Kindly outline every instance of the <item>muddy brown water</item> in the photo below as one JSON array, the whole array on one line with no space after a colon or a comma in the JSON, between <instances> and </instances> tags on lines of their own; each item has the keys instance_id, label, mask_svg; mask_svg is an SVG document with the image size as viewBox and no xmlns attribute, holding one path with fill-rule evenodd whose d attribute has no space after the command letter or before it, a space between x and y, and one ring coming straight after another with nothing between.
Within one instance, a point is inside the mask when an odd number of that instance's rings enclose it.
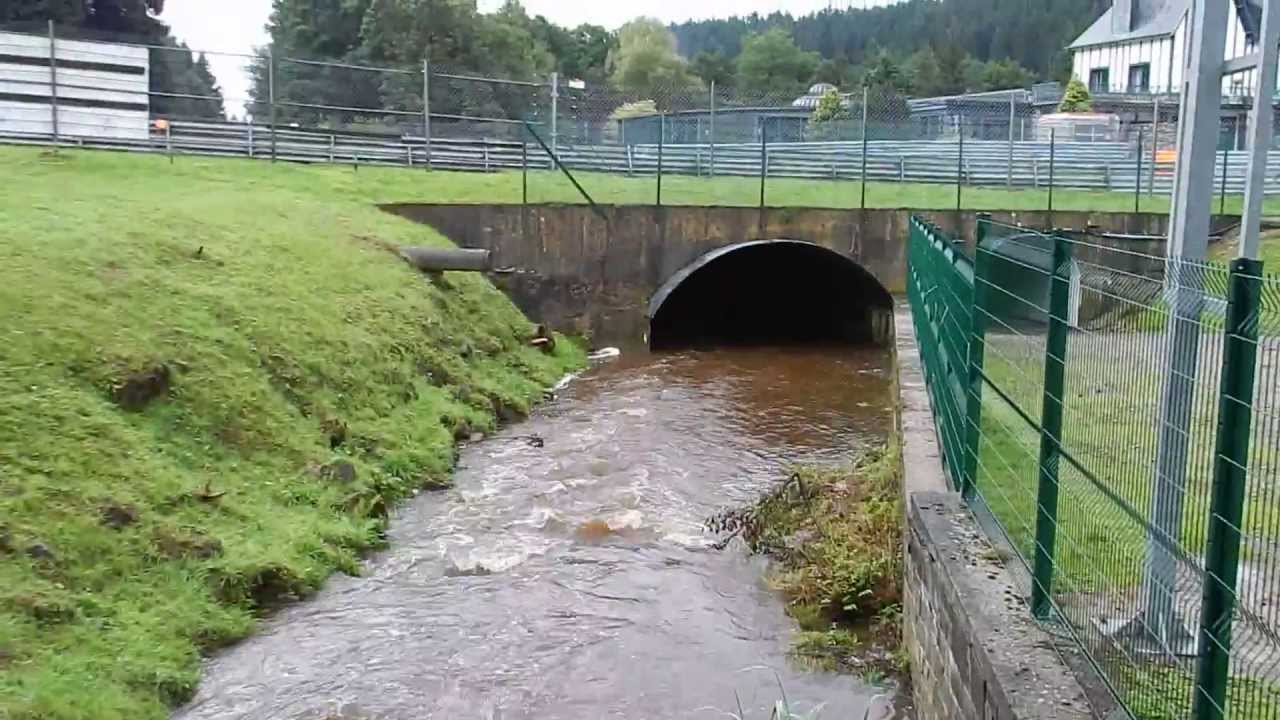
<instances>
[{"instance_id":1,"label":"muddy brown water","mask_svg":"<svg viewBox=\"0 0 1280 720\"><path fill-rule=\"evenodd\" d=\"M766 718L783 691L795 711L821 707L820 718L883 718L892 713L893 691L850 676L805 669L786 656L794 625L764 580L765 563L736 546L717 552L701 522L720 508L749 503L779 480L793 463L841 463L885 437L891 424L889 358L882 350L810 349L716 350L626 357L586 372L530 418L462 451L453 489L420 496L394 514L388 550L370 559L363 577L334 577L316 597L285 609L263 623L260 633L208 661L196 698L175 715L180 720L255 718L495 719L728 718L744 709L746 718Z\"/></svg>"}]
</instances>

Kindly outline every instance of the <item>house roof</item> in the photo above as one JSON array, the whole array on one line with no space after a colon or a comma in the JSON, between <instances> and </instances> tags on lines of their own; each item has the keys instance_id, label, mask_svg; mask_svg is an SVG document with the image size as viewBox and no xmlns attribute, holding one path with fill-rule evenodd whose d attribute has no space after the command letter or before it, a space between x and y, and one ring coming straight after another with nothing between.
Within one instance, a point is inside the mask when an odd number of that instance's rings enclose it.
<instances>
[{"instance_id":1,"label":"house roof","mask_svg":"<svg viewBox=\"0 0 1280 720\"><path fill-rule=\"evenodd\" d=\"M1127 32L1115 32L1112 19L1113 8L1109 8L1072 43L1068 45L1069 49L1173 35L1188 9L1189 0L1131 0L1133 4L1132 17L1132 29ZM1260 26L1261 8L1256 0L1232 0L1236 6L1237 14L1249 40L1256 43Z\"/></svg>"},{"instance_id":2,"label":"house roof","mask_svg":"<svg viewBox=\"0 0 1280 720\"><path fill-rule=\"evenodd\" d=\"M1188 0L1134 0L1133 29L1128 32L1114 32L1112 18L1113 8L1109 8L1072 43L1068 47L1072 49L1089 46L1173 35L1188 7Z\"/></svg>"}]
</instances>

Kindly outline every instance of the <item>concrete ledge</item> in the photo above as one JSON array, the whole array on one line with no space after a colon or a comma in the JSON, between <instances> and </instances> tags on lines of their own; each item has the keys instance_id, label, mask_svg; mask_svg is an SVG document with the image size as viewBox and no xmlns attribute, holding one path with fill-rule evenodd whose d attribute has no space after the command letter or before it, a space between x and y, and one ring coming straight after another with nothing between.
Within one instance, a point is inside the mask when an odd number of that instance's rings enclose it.
<instances>
[{"instance_id":1,"label":"concrete ledge","mask_svg":"<svg viewBox=\"0 0 1280 720\"><path fill-rule=\"evenodd\" d=\"M895 354L897 378L899 436L902 442L903 486L904 498L917 491L944 491L948 489L941 463L941 457L927 389L920 363L920 358L910 308L905 298L898 297L896 301L894 314Z\"/></svg>"},{"instance_id":2,"label":"concrete ledge","mask_svg":"<svg viewBox=\"0 0 1280 720\"><path fill-rule=\"evenodd\" d=\"M907 497L904 617L904 642L910 654L915 705L920 720L949 719L1002 720L1018 718L1079 719L1097 717L1076 677L1053 649L1050 638L1034 623L1012 580L955 492L916 492Z\"/></svg>"}]
</instances>

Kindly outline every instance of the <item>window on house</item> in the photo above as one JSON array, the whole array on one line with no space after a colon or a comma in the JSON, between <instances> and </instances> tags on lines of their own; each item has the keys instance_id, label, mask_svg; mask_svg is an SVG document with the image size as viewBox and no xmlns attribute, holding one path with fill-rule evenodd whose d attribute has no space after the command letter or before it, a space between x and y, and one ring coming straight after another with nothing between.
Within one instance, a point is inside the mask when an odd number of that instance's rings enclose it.
<instances>
[{"instance_id":1,"label":"window on house","mask_svg":"<svg viewBox=\"0 0 1280 720\"><path fill-rule=\"evenodd\" d=\"M1104 93L1110 91L1109 74L1109 68L1098 68L1090 70L1089 79L1089 89L1091 93Z\"/></svg>"},{"instance_id":2,"label":"window on house","mask_svg":"<svg viewBox=\"0 0 1280 720\"><path fill-rule=\"evenodd\" d=\"M1150 90L1150 64L1148 63L1129 65L1128 92L1133 93L1148 93Z\"/></svg>"}]
</instances>

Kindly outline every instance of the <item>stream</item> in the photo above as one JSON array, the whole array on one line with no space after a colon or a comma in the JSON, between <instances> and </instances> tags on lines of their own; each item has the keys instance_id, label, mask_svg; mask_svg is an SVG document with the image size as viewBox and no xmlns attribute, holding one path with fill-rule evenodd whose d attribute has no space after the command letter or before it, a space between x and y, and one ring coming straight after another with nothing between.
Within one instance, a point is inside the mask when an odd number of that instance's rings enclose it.
<instances>
[{"instance_id":1,"label":"stream","mask_svg":"<svg viewBox=\"0 0 1280 720\"><path fill-rule=\"evenodd\" d=\"M287 607L266 620L256 635L208 660L196 698L174 716L179 720L292 718L544 720L710 718L768 719L775 702L785 695L793 710L835 719L887 718L893 714L893 692L848 675L805 669L786 656L795 625L764 580L766 563L735 544L719 552L701 526L706 517L725 507L748 504L784 477L789 465L846 463L863 447L883 441L891 428L890 359L882 349L808 348L722 350L624 357L586 372L527 420L463 448L452 489L420 495L393 514L387 550L370 557L362 577L334 576L313 599Z\"/></svg>"}]
</instances>

